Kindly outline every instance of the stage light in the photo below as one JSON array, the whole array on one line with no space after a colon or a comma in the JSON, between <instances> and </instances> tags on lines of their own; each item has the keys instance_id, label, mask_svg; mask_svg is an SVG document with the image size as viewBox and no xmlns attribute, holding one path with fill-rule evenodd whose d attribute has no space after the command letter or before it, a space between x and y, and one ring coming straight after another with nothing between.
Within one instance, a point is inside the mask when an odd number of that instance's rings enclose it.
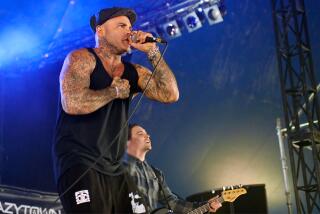
<instances>
[{"instance_id":1,"label":"stage light","mask_svg":"<svg viewBox=\"0 0 320 214\"><path fill-rule=\"evenodd\" d=\"M168 38L175 38L181 36L181 32L177 22L176 20L171 20L173 21L168 22L163 25L162 26L162 27Z\"/></svg>"},{"instance_id":2,"label":"stage light","mask_svg":"<svg viewBox=\"0 0 320 214\"><path fill-rule=\"evenodd\" d=\"M203 11L203 10L200 6L198 9L197 7L197 12L198 12L202 13Z\"/></svg>"},{"instance_id":3,"label":"stage light","mask_svg":"<svg viewBox=\"0 0 320 214\"><path fill-rule=\"evenodd\" d=\"M223 19L219 9L217 5L213 5L209 7L204 9L205 14L209 24L211 25L216 24L223 21Z\"/></svg>"},{"instance_id":4,"label":"stage light","mask_svg":"<svg viewBox=\"0 0 320 214\"><path fill-rule=\"evenodd\" d=\"M200 20L195 11L192 12L183 17L183 20L186 26L189 33L194 31L202 27L201 21Z\"/></svg>"}]
</instances>

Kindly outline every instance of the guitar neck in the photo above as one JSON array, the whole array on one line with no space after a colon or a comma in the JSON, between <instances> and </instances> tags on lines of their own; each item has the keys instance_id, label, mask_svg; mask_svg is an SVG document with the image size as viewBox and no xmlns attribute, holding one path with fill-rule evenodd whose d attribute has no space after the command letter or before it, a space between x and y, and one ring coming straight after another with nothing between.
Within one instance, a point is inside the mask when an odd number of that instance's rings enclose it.
<instances>
[{"instance_id":1,"label":"guitar neck","mask_svg":"<svg viewBox=\"0 0 320 214\"><path fill-rule=\"evenodd\" d=\"M210 209L210 204L208 203L205 204L187 213L188 214L202 214L209 211ZM223 197L218 197L216 200L221 203L225 202L224 201Z\"/></svg>"}]
</instances>

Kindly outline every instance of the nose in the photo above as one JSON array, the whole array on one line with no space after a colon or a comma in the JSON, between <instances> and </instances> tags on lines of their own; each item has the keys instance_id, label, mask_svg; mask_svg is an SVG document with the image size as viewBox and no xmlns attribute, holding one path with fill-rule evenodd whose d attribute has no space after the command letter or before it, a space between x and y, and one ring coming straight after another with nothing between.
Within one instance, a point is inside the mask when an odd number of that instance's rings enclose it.
<instances>
[{"instance_id":1,"label":"nose","mask_svg":"<svg viewBox=\"0 0 320 214\"><path fill-rule=\"evenodd\" d=\"M130 28L126 28L126 33L130 35L132 35L132 29Z\"/></svg>"}]
</instances>

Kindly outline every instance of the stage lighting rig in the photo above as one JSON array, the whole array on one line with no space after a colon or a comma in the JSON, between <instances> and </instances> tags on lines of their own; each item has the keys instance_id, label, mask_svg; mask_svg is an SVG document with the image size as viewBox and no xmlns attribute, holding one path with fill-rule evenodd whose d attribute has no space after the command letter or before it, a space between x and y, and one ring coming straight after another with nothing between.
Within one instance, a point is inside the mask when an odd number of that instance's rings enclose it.
<instances>
[{"instance_id":1,"label":"stage lighting rig","mask_svg":"<svg viewBox=\"0 0 320 214\"><path fill-rule=\"evenodd\" d=\"M181 32L177 22L176 20L171 20L173 21L170 21L162 25L162 28L166 34L166 37L173 38L175 38L181 36Z\"/></svg>"},{"instance_id":2,"label":"stage lighting rig","mask_svg":"<svg viewBox=\"0 0 320 214\"><path fill-rule=\"evenodd\" d=\"M183 17L183 20L189 33L190 33L202 27L202 24L200 20L195 11L192 12Z\"/></svg>"},{"instance_id":3,"label":"stage lighting rig","mask_svg":"<svg viewBox=\"0 0 320 214\"><path fill-rule=\"evenodd\" d=\"M184 32L191 33L201 28L207 23L211 25L223 22L223 16L227 14L225 5L223 0L168 0L166 1L158 1L151 6L149 5L145 7L133 7L139 16L135 24L134 28L140 30L152 33L154 37L163 37L168 40L177 38L182 36ZM20 59L18 65L21 67L33 69L33 66L42 67L49 63L54 63L59 60L61 61L64 59L68 52L83 47L94 47L94 36L89 26L85 26L87 27L75 29L70 33L62 35L51 41L50 45L44 44L37 49L42 51L41 52L38 57ZM61 33L58 28L59 35Z\"/></svg>"},{"instance_id":4,"label":"stage lighting rig","mask_svg":"<svg viewBox=\"0 0 320 214\"><path fill-rule=\"evenodd\" d=\"M220 11L218 5L213 5L209 7L204 9L204 12L208 21L209 24L211 25L216 24L223 21L223 19Z\"/></svg>"},{"instance_id":5,"label":"stage lighting rig","mask_svg":"<svg viewBox=\"0 0 320 214\"><path fill-rule=\"evenodd\" d=\"M158 30L157 33L167 39L173 39L181 36L185 30L190 33L201 28L206 21L210 25L219 23L223 21L223 17L226 13L226 8L222 0L205 0L199 1L190 0L186 1L182 1L173 3L166 3L166 5L158 8L154 10L149 10L147 14L143 15L143 19L145 19L148 21L149 25L153 26Z\"/></svg>"}]
</instances>

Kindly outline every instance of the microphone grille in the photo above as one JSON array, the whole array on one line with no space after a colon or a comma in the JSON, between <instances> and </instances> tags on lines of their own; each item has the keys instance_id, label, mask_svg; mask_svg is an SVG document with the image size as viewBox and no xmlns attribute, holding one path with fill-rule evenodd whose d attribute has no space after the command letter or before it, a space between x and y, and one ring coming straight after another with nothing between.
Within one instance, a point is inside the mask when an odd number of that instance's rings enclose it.
<instances>
[{"instance_id":1,"label":"microphone grille","mask_svg":"<svg viewBox=\"0 0 320 214\"><path fill-rule=\"evenodd\" d=\"M135 43L139 42L139 41L136 34L132 34L130 37L133 43Z\"/></svg>"}]
</instances>

